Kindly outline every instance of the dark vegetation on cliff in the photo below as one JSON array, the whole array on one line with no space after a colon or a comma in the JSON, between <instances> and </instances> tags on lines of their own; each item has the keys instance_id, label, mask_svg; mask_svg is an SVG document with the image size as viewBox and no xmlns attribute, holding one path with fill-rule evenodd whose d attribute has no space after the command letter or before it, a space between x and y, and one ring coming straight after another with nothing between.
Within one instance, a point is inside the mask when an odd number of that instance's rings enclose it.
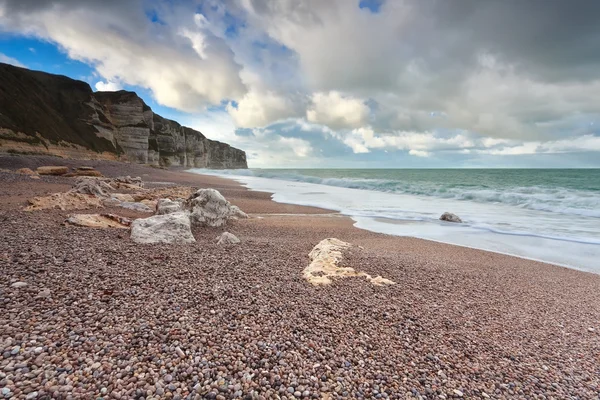
<instances>
[{"instance_id":1,"label":"dark vegetation on cliff","mask_svg":"<svg viewBox=\"0 0 600 400\"><path fill-rule=\"evenodd\" d=\"M87 151L93 153L114 154L115 158L139 163L166 166L201 167L212 168L247 168L245 153L224 143L208 139L201 133L153 113L150 107L135 93L126 91L110 92L93 92L87 83L63 76L30 70L0 63L0 152L9 149L13 152L26 151L60 155L62 148L69 149L68 155L76 154L75 147L83 159Z\"/></svg>"}]
</instances>

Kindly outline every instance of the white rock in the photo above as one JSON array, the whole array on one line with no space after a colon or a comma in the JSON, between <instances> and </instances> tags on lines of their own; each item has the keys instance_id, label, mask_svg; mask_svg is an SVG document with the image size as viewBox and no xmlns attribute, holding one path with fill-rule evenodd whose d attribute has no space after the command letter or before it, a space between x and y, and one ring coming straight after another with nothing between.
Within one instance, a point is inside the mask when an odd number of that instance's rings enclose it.
<instances>
[{"instance_id":1,"label":"white rock","mask_svg":"<svg viewBox=\"0 0 600 400\"><path fill-rule=\"evenodd\" d=\"M188 199L187 204L191 212L191 220L194 225L217 227L225 225L229 219L247 218L247 215L236 206L231 205L216 189L200 189Z\"/></svg>"},{"instance_id":2,"label":"white rock","mask_svg":"<svg viewBox=\"0 0 600 400\"><path fill-rule=\"evenodd\" d=\"M159 199L157 205L156 210L156 214L161 215L182 211L182 201L173 201L167 198L162 198L164 199Z\"/></svg>"},{"instance_id":3,"label":"white rock","mask_svg":"<svg viewBox=\"0 0 600 400\"><path fill-rule=\"evenodd\" d=\"M46 298L52 295L50 289L46 288L45 288L41 290L36 297L39 298Z\"/></svg>"},{"instance_id":4,"label":"white rock","mask_svg":"<svg viewBox=\"0 0 600 400\"><path fill-rule=\"evenodd\" d=\"M12 288L22 288L27 286L29 285L25 282L20 281L12 284L11 285Z\"/></svg>"},{"instance_id":5,"label":"white rock","mask_svg":"<svg viewBox=\"0 0 600 400\"><path fill-rule=\"evenodd\" d=\"M122 202L118 204L120 207L140 212L145 212L150 213L154 211L151 208L144 204L139 202Z\"/></svg>"},{"instance_id":6,"label":"white rock","mask_svg":"<svg viewBox=\"0 0 600 400\"><path fill-rule=\"evenodd\" d=\"M323 240L316 245L309 254L310 264L304 269L303 274L304 278L313 285L327 285L333 283L331 278L336 277L342 278L351 277L363 277L372 284L379 286L396 284L394 282L380 276L373 277L365 272L358 271L350 267L344 267L338 266L343 258L343 252L353 247L350 243L344 242L336 238L329 238Z\"/></svg>"},{"instance_id":7,"label":"white rock","mask_svg":"<svg viewBox=\"0 0 600 400\"><path fill-rule=\"evenodd\" d=\"M460 217L452 213L446 212L444 212L440 218L440 220L456 223L461 223L463 222Z\"/></svg>"},{"instance_id":8,"label":"white rock","mask_svg":"<svg viewBox=\"0 0 600 400\"><path fill-rule=\"evenodd\" d=\"M113 193L111 197L121 202L135 202L135 201L134 197L130 194L122 193Z\"/></svg>"},{"instance_id":9,"label":"white rock","mask_svg":"<svg viewBox=\"0 0 600 400\"><path fill-rule=\"evenodd\" d=\"M240 240L234 235L228 232L224 232L217 238L218 240L217 244L220 245L234 245L240 243Z\"/></svg>"},{"instance_id":10,"label":"white rock","mask_svg":"<svg viewBox=\"0 0 600 400\"><path fill-rule=\"evenodd\" d=\"M134 220L131 226L131 239L137 243L191 243L195 241L191 231L191 225L188 213L184 212L170 213L172 214L157 215L147 218Z\"/></svg>"},{"instance_id":11,"label":"white rock","mask_svg":"<svg viewBox=\"0 0 600 400\"><path fill-rule=\"evenodd\" d=\"M80 179L75 185L69 192L75 193L86 194L102 197L108 197L110 193L113 189L110 185L100 180L96 179L88 179Z\"/></svg>"}]
</instances>

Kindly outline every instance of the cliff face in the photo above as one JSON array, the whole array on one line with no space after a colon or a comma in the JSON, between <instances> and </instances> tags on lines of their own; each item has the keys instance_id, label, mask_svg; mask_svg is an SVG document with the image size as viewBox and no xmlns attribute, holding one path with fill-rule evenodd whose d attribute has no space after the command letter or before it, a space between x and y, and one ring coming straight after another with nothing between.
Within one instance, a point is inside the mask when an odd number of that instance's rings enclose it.
<instances>
[{"instance_id":1,"label":"cliff face","mask_svg":"<svg viewBox=\"0 0 600 400\"><path fill-rule=\"evenodd\" d=\"M73 158L119 159L139 163L164 166L178 166L202 168L247 168L245 153L224 143L208 139L201 133L155 114L134 92L121 91L115 92L93 92L87 83L60 76L20 68L0 63L0 152L53 154Z\"/></svg>"}]
</instances>

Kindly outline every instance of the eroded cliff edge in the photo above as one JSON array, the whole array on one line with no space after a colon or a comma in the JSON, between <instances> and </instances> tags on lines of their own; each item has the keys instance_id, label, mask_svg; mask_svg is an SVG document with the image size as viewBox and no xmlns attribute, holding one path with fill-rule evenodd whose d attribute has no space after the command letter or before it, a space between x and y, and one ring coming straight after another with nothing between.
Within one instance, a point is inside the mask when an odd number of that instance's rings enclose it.
<instances>
[{"instance_id":1,"label":"eroded cliff edge","mask_svg":"<svg viewBox=\"0 0 600 400\"><path fill-rule=\"evenodd\" d=\"M177 166L203 168L247 168L246 153L225 143L207 139L202 133L155 114L136 93L127 91L109 92L93 92L87 83L63 76L30 70L0 63L0 152L49 154L72 158L111 159L162 166Z\"/></svg>"}]
</instances>

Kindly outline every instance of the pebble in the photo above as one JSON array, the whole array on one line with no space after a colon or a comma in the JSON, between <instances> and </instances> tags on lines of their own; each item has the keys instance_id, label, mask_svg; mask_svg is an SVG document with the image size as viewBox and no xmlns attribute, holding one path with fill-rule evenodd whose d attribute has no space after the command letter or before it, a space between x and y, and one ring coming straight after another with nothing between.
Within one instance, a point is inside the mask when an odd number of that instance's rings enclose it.
<instances>
[{"instance_id":1,"label":"pebble","mask_svg":"<svg viewBox=\"0 0 600 400\"><path fill-rule=\"evenodd\" d=\"M524 260L406 238L388 237L337 225L331 218L311 219L309 228L301 217L240 220L226 227L247 239L246 246L224 249L213 243L215 229L195 230L197 244L141 246L130 242L127 232L96 229L68 229L61 225L69 211L53 210L28 214L1 205L0 242L12 245L0 251L4 285L0 290L0 305L3 317L0 339L0 392L2 398L26 399L36 389L38 398L77 399L241 399L300 398L309 399L487 398L500 398L595 398L600 384L596 371L597 340L593 340L600 316L600 277L559 269ZM366 248L344 256L344 262L403 283L379 288L357 279L336 280L331 286L311 287L300 276L314 244L332 234L354 238ZM9 283L25 280L31 290L7 289ZM235 188L236 200L251 196L265 195ZM27 295L47 290L51 293L51 301ZM22 192L50 191L50 187L31 187ZM0 172L0 195L7 192ZM574 304L587 304L581 312Z\"/></svg>"},{"instance_id":2,"label":"pebble","mask_svg":"<svg viewBox=\"0 0 600 400\"><path fill-rule=\"evenodd\" d=\"M28 286L29 285L25 282L19 281L17 282L15 282L12 284L11 285L12 288L23 288Z\"/></svg>"}]
</instances>

